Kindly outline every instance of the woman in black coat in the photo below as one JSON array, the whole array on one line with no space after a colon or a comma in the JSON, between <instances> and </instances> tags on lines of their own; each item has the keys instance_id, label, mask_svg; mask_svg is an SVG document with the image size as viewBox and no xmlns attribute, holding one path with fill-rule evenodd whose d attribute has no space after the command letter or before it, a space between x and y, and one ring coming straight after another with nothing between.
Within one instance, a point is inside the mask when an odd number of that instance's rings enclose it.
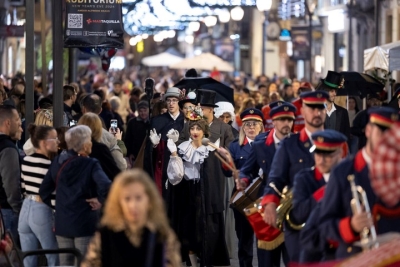
<instances>
[{"instance_id":1,"label":"woman in black coat","mask_svg":"<svg viewBox=\"0 0 400 267\"><path fill-rule=\"evenodd\" d=\"M88 156L98 159L103 170L111 181L119 174L121 170L118 167L108 147L98 141L101 139L102 129L102 124L101 120L99 116L93 113L86 113L78 120L78 125L86 125L91 129L92 133L92 153Z\"/></svg>"}]
</instances>

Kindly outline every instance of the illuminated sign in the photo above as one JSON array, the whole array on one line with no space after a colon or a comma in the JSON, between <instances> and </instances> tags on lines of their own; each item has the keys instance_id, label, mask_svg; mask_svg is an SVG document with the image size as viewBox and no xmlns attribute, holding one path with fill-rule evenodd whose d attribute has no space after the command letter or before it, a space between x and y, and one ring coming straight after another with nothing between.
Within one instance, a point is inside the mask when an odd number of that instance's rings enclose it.
<instances>
[{"instance_id":1,"label":"illuminated sign","mask_svg":"<svg viewBox=\"0 0 400 267\"><path fill-rule=\"evenodd\" d=\"M279 37L279 40L284 41L291 41L291 32L287 29L282 29Z\"/></svg>"}]
</instances>

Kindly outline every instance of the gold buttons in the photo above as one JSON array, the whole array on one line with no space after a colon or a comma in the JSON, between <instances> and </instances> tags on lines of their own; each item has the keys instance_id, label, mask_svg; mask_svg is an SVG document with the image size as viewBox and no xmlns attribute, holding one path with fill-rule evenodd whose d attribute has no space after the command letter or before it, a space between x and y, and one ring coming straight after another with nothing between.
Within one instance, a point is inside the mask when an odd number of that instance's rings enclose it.
<instances>
[{"instance_id":1,"label":"gold buttons","mask_svg":"<svg viewBox=\"0 0 400 267\"><path fill-rule=\"evenodd\" d=\"M381 217L378 213L378 215L376 215L376 221L378 221L382 218Z\"/></svg>"},{"instance_id":2,"label":"gold buttons","mask_svg":"<svg viewBox=\"0 0 400 267\"><path fill-rule=\"evenodd\" d=\"M263 160L262 163L265 163L265 160Z\"/></svg>"},{"instance_id":3,"label":"gold buttons","mask_svg":"<svg viewBox=\"0 0 400 267\"><path fill-rule=\"evenodd\" d=\"M352 251L352 247L348 247L347 250L348 253L351 253Z\"/></svg>"},{"instance_id":4,"label":"gold buttons","mask_svg":"<svg viewBox=\"0 0 400 267\"><path fill-rule=\"evenodd\" d=\"M307 142L303 145L307 148L311 145L309 144L311 143Z\"/></svg>"},{"instance_id":5,"label":"gold buttons","mask_svg":"<svg viewBox=\"0 0 400 267\"><path fill-rule=\"evenodd\" d=\"M301 159L299 159L299 162L302 163L304 161Z\"/></svg>"}]
</instances>

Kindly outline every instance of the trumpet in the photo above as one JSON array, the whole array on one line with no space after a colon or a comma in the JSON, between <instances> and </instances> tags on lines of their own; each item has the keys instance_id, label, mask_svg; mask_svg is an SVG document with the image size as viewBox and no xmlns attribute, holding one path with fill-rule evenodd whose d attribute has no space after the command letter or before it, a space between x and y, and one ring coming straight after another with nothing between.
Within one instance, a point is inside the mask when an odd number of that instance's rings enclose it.
<instances>
[{"instance_id":1,"label":"trumpet","mask_svg":"<svg viewBox=\"0 0 400 267\"><path fill-rule=\"evenodd\" d=\"M355 184L354 175L348 175L347 179L350 183L352 195L352 199L350 203L352 210L353 214L357 214L362 212L362 206L364 206L365 211L368 215L368 218L371 218L371 212L368 200L364 189L360 186ZM364 251L378 246L377 239L376 230L374 224L370 228L366 227L361 231L360 236L361 246Z\"/></svg>"}]
</instances>

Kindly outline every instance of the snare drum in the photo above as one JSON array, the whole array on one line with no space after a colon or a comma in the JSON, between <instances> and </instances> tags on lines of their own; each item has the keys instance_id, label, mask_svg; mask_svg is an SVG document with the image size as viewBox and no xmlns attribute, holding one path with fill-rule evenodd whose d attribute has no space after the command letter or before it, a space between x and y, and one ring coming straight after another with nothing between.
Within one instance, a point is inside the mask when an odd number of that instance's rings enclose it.
<instances>
[{"instance_id":1,"label":"snare drum","mask_svg":"<svg viewBox=\"0 0 400 267\"><path fill-rule=\"evenodd\" d=\"M262 180L262 179L263 178L259 177L255 179L254 179L252 183L243 191L236 191L233 195L230 200L230 206L245 215L244 210L245 208L256 201L258 197L258 192L260 188Z\"/></svg>"},{"instance_id":2,"label":"snare drum","mask_svg":"<svg viewBox=\"0 0 400 267\"><path fill-rule=\"evenodd\" d=\"M278 229L265 223L261 214L258 207L260 202L261 202L262 198L259 199L244 209L245 214L249 222L253 229L257 239L257 244L258 248L266 250L272 250L276 248L284 242L284 233Z\"/></svg>"}]
</instances>

